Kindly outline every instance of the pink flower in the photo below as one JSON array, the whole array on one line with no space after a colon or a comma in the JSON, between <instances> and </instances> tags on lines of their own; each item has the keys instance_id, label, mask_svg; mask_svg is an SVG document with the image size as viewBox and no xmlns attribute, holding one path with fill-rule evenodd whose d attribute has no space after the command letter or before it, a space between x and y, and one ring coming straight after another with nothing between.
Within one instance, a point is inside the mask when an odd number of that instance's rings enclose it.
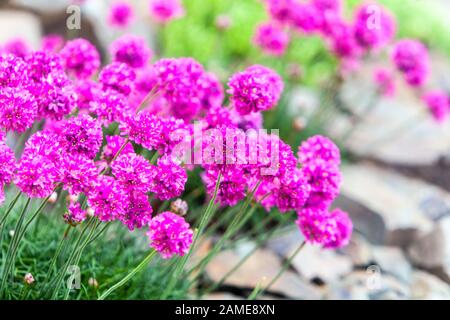
<instances>
[{"instance_id":1,"label":"pink flower","mask_svg":"<svg viewBox=\"0 0 450 320\"><path fill-rule=\"evenodd\" d=\"M298 30L304 33L309 34L319 30L322 24L322 18L318 9L314 6L310 4L296 3L291 7L290 19L293 26Z\"/></svg>"},{"instance_id":2,"label":"pink flower","mask_svg":"<svg viewBox=\"0 0 450 320\"><path fill-rule=\"evenodd\" d=\"M44 36L41 41L41 50L46 51L48 51L56 53L60 51L64 46L65 41L63 37L57 34L51 34Z\"/></svg>"},{"instance_id":3,"label":"pink flower","mask_svg":"<svg viewBox=\"0 0 450 320\"><path fill-rule=\"evenodd\" d=\"M381 47L385 45L392 40L395 35L396 28L394 19L390 13L380 6L368 5L362 5L357 9L355 19L355 38L360 46L366 49L373 49Z\"/></svg>"},{"instance_id":4,"label":"pink flower","mask_svg":"<svg viewBox=\"0 0 450 320\"><path fill-rule=\"evenodd\" d=\"M234 206L240 201L245 198L246 194L247 186L247 179L243 173L243 171L234 169L235 170L227 170L225 174L222 171L222 174L217 195L217 201L223 205ZM214 194L215 188L219 174L219 170L214 170L214 167L206 170L202 178L206 186L207 193L211 198Z\"/></svg>"},{"instance_id":5,"label":"pink flower","mask_svg":"<svg viewBox=\"0 0 450 320\"><path fill-rule=\"evenodd\" d=\"M134 18L133 7L127 2L121 1L113 3L110 7L108 17L108 21L110 25L115 27L122 28L127 28L130 24Z\"/></svg>"},{"instance_id":6,"label":"pink flower","mask_svg":"<svg viewBox=\"0 0 450 320\"><path fill-rule=\"evenodd\" d=\"M404 39L397 42L392 53L392 59L398 70L404 73L405 79L411 86L421 86L426 80L429 73L429 58L427 49L420 41L408 39Z\"/></svg>"},{"instance_id":7,"label":"pink flower","mask_svg":"<svg viewBox=\"0 0 450 320\"><path fill-rule=\"evenodd\" d=\"M92 159L95 157L101 146L103 137L102 129L98 121L87 115L83 114L77 117L73 117L66 121L62 129L60 140L62 146L66 152L73 155L78 154L86 157Z\"/></svg>"},{"instance_id":8,"label":"pink flower","mask_svg":"<svg viewBox=\"0 0 450 320\"><path fill-rule=\"evenodd\" d=\"M112 161L112 160L116 155L124 143L125 139L119 136L105 136L106 140L106 145L104 146L101 158L109 163ZM135 153L133 147L129 142L123 149L120 154L122 155Z\"/></svg>"},{"instance_id":9,"label":"pink flower","mask_svg":"<svg viewBox=\"0 0 450 320\"><path fill-rule=\"evenodd\" d=\"M70 203L68 210L64 215L64 218L65 222L73 226L75 226L79 224L85 220L87 216L86 211L82 209L80 204L78 203Z\"/></svg>"},{"instance_id":10,"label":"pink flower","mask_svg":"<svg viewBox=\"0 0 450 320\"><path fill-rule=\"evenodd\" d=\"M0 125L7 131L15 131L19 133L23 133L32 126L37 116L38 110L36 101L33 95L27 90L22 88L6 87L1 90L0 95Z\"/></svg>"},{"instance_id":11,"label":"pink flower","mask_svg":"<svg viewBox=\"0 0 450 320\"><path fill-rule=\"evenodd\" d=\"M20 38L16 38L10 40L6 42L3 48L3 50L7 53L13 54L14 55L18 57L24 58L31 50L25 40Z\"/></svg>"},{"instance_id":12,"label":"pink flower","mask_svg":"<svg viewBox=\"0 0 450 320\"><path fill-rule=\"evenodd\" d=\"M160 253L162 257L166 259L170 258L174 255L184 256L188 252L193 240L193 232L190 228L189 224L181 217L171 212L167 211L158 215L151 220L147 234L151 243L150 246Z\"/></svg>"},{"instance_id":13,"label":"pink flower","mask_svg":"<svg viewBox=\"0 0 450 320\"><path fill-rule=\"evenodd\" d=\"M424 95L423 99L432 115L435 121L439 123L443 123L448 118L450 110L449 96L444 92L440 90L436 90L428 92Z\"/></svg>"},{"instance_id":14,"label":"pink flower","mask_svg":"<svg viewBox=\"0 0 450 320\"><path fill-rule=\"evenodd\" d=\"M272 191L272 194L275 201L275 204L278 208L280 212L287 212L287 211L300 209L305 204L309 197L311 190L308 180L303 174L301 170L295 169L292 173L284 177L283 182L278 179L274 181L275 187Z\"/></svg>"},{"instance_id":15,"label":"pink flower","mask_svg":"<svg viewBox=\"0 0 450 320\"><path fill-rule=\"evenodd\" d=\"M18 163L17 170L14 180L17 187L31 198L45 198L51 194L60 178L60 167L59 160L61 157L61 150L59 145L57 136L50 132L44 131L40 131L35 134L27 141L22 157Z\"/></svg>"},{"instance_id":16,"label":"pink flower","mask_svg":"<svg viewBox=\"0 0 450 320\"><path fill-rule=\"evenodd\" d=\"M296 222L305 237L306 241L312 244L319 244L326 248L338 248L347 245L350 239L353 227L352 223L347 214L339 209L329 212L325 210L309 209L303 209L298 212L298 218Z\"/></svg>"},{"instance_id":17,"label":"pink flower","mask_svg":"<svg viewBox=\"0 0 450 320\"><path fill-rule=\"evenodd\" d=\"M125 96L117 91L107 88L107 89L98 93L89 104L89 110L92 114L96 115L98 120L104 125L107 126L114 122L118 122L122 121L133 113L131 108Z\"/></svg>"},{"instance_id":18,"label":"pink flower","mask_svg":"<svg viewBox=\"0 0 450 320\"><path fill-rule=\"evenodd\" d=\"M227 92L231 95L230 100L240 115L245 115L254 112L270 109L277 104L283 89L283 82L280 76L270 69L259 65L254 65L241 72L234 74L230 79L228 83L229 89Z\"/></svg>"},{"instance_id":19,"label":"pink flower","mask_svg":"<svg viewBox=\"0 0 450 320\"><path fill-rule=\"evenodd\" d=\"M2 139L0 142L0 186L2 189L4 185L11 183L13 179L16 166L16 162L14 154L12 150L11 150Z\"/></svg>"},{"instance_id":20,"label":"pink flower","mask_svg":"<svg viewBox=\"0 0 450 320\"><path fill-rule=\"evenodd\" d=\"M88 200L88 204L93 210L95 215L102 221L111 221L117 219L125 214L129 198L125 190L121 188L120 184L112 177L103 175L99 175L94 187L90 191L87 196Z\"/></svg>"},{"instance_id":21,"label":"pink flower","mask_svg":"<svg viewBox=\"0 0 450 320\"><path fill-rule=\"evenodd\" d=\"M133 83L136 77L136 75L132 68L127 65L128 64L117 62L113 62L103 68L99 75L99 81L103 86L104 89L112 89L126 96L130 94L132 90L134 85Z\"/></svg>"},{"instance_id":22,"label":"pink flower","mask_svg":"<svg viewBox=\"0 0 450 320\"><path fill-rule=\"evenodd\" d=\"M195 117L200 110L206 98L205 89L208 90L207 81L211 82L212 78L207 76L202 66L198 62L191 58L184 58L170 59L166 58L158 61L154 64L154 68L157 74L159 92L161 92L163 98L167 103L171 114L178 118L188 121Z\"/></svg>"},{"instance_id":23,"label":"pink flower","mask_svg":"<svg viewBox=\"0 0 450 320\"><path fill-rule=\"evenodd\" d=\"M21 85L25 85L28 80L27 75L26 68L26 64L22 58L9 54L4 53L0 55L0 87L15 87Z\"/></svg>"},{"instance_id":24,"label":"pink flower","mask_svg":"<svg viewBox=\"0 0 450 320\"><path fill-rule=\"evenodd\" d=\"M110 51L114 61L128 64L131 68L141 68L145 66L151 60L152 53L149 47L148 47L144 38L139 36L131 35L127 34L119 38L112 43L110 47Z\"/></svg>"},{"instance_id":25,"label":"pink flower","mask_svg":"<svg viewBox=\"0 0 450 320\"><path fill-rule=\"evenodd\" d=\"M98 70L100 66L100 56L96 48L88 41L82 38L73 40L67 42L60 52L64 65L67 71L74 76L79 79L85 79L90 77L95 74Z\"/></svg>"},{"instance_id":26,"label":"pink flower","mask_svg":"<svg viewBox=\"0 0 450 320\"><path fill-rule=\"evenodd\" d=\"M99 170L91 159L89 159L82 155L76 154L68 154L63 156L61 166L61 177L64 189L69 191L70 194L74 195L78 195L79 193L83 193L87 194L93 186L99 174Z\"/></svg>"},{"instance_id":27,"label":"pink flower","mask_svg":"<svg viewBox=\"0 0 450 320\"><path fill-rule=\"evenodd\" d=\"M183 120L171 117L169 118L163 118L147 113L142 112L132 117L128 117L122 124L121 129L128 135L130 140L142 145L145 148L151 150L156 150L161 154L166 154L171 152L175 146L185 139L190 134L190 130Z\"/></svg>"},{"instance_id":28,"label":"pink flower","mask_svg":"<svg viewBox=\"0 0 450 320\"><path fill-rule=\"evenodd\" d=\"M112 172L124 190L129 194L144 194L150 191L152 180L154 170L148 160L146 160L143 156L132 153L126 153L119 156L111 163Z\"/></svg>"},{"instance_id":29,"label":"pink flower","mask_svg":"<svg viewBox=\"0 0 450 320\"><path fill-rule=\"evenodd\" d=\"M155 194L155 198L162 200L167 200L176 197L180 196L183 192L187 181L187 175L184 169L177 164L172 161L170 156L164 156L158 160L157 165L153 171L153 175L151 181L151 192Z\"/></svg>"},{"instance_id":30,"label":"pink flower","mask_svg":"<svg viewBox=\"0 0 450 320\"><path fill-rule=\"evenodd\" d=\"M319 159L336 166L340 165L340 152L338 147L329 138L319 135L314 136L310 137L301 144L298 149L298 157L299 161L302 165L306 165Z\"/></svg>"},{"instance_id":31,"label":"pink flower","mask_svg":"<svg viewBox=\"0 0 450 320\"><path fill-rule=\"evenodd\" d=\"M281 23L289 23L292 15L292 9L296 4L296 0L266 0L268 12L273 19Z\"/></svg>"},{"instance_id":32,"label":"pink flower","mask_svg":"<svg viewBox=\"0 0 450 320\"><path fill-rule=\"evenodd\" d=\"M124 214L117 218L132 231L136 228L139 229L147 225L151 222L153 210L148 200L147 195L143 194L135 194L129 200L128 205L126 209Z\"/></svg>"},{"instance_id":33,"label":"pink flower","mask_svg":"<svg viewBox=\"0 0 450 320\"><path fill-rule=\"evenodd\" d=\"M395 86L394 77L394 76L391 71L386 68L380 68L374 71L374 80L377 85L378 90L382 95L390 97L394 95L396 90Z\"/></svg>"},{"instance_id":34,"label":"pink flower","mask_svg":"<svg viewBox=\"0 0 450 320\"><path fill-rule=\"evenodd\" d=\"M74 90L77 96L78 105L78 109L83 110L89 109L91 104L97 97L101 92L101 87L98 82L90 79L86 79L84 80L80 80L75 83Z\"/></svg>"},{"instance_id":35,"label":"pink flower","mask_svg":"<svg viewBox=\"0 0 450 320\"><path fill-rule=\"evenodd\" d=\"M265 53L270 55L279 56L283 55L287 47L289 42L289 38L288 33L284 32L282 28L274 24L269 22L270 23L265 23L258 26L254 39L254 41L258 46L262 48Z\"/></svg>"},{"instance_id":36,"label":"pink flower","mask_svg":"<svg viewBox=\"0 0 450 320\"><path fill-rule=\"evenodd\" d=\"M184 9L182 5L179 0L150 0L149 2L150 14L152 18L161 23L166 23L177 18L184 16Z\"/></svg>"}]
</instances>

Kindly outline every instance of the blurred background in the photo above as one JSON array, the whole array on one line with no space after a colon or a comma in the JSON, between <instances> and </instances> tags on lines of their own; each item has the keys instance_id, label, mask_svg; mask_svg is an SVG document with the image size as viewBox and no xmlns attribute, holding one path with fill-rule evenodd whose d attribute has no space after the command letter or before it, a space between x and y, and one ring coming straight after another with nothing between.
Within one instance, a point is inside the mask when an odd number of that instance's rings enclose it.
<instances>
[{"instance_id":1,"label":"blurred background","mask_svg":"<svg viewBox=\"0 0 450 320\"><path fill-rule=\"evenodd\" d=\"M395 79L396 95L388 97L373 94L377 89L373 77L374 69L381 67L393 69L387 52L363 58L364 62L348 74L320 36L293 35L285 55L276 58L266 55L252 41L257 25L269 19L261 0L184 0L186 15L163 26L153 23L148 16L147 1L129 1L135 9L136 19L126 30L113 29L107 22L108 9L113 1L99 0L75 1L51 0L2 1L0 5L0 47L22 40L29 47L22 50L39 49L43 35L58 34L67 39L82 37L96 44L105 63L110 59L107 49L110 43L124 33L133 33L146 37L157 57L194 57L225 83L231 74L249 65L259 63L277 70L285 79L285 90L279 106L265 114L264 128L280 128L280 136L291 144L295 151L303 139L314 134L327 134L340 146L343 157L343 183L341 194L335 205L349 212L354 224L354 233L350 245L338 251L329 251L308 245L296 258L290 270L283 275L263 298L325 299L450 299L450 126L448 122L436 123L416 91L409 88L400 77ZM423 42L430 51L431 71L429 86L450 92L450 2L446 0L379 0L397 19L397 38L414 38ZM301 234L292 226L270 240L253 254L219 289L205 298L245 298L262 279L274 277L283 262L301 241ZM255 246L250 239L220 254L207 268L208 278L218 281L244 256ZM81 11L81 29L69 30L65 23L72 12L67 10L74 1ZM344 0L346 14L351 17L353 10L362 1Z\"/></svg>"}]
</instances>

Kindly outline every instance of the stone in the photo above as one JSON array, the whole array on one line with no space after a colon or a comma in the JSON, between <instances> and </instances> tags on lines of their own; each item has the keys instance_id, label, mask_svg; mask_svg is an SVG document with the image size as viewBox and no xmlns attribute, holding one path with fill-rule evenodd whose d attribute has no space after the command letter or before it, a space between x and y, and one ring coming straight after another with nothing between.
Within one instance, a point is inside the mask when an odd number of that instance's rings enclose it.
<instances>
[{"instance_id":1,"label":"stone","mask_svg":"<svg viewBox=\"0 0 450 320\"><path fill-rule=\"evenodd\" d=\"M414 271L412 278L413 279L411 289L411 299L432 300L440 300L444 299L446 300L450 299L450 286L446 283L437 277L433 275L423 271Z\"/></svg>"},{"instance_id":2,"label":"stone","mask_svg":"<svg viewBox=\"0 0 450 320\"><path fill-rule=\"evenodd\" d=\"M332 250L323 249L317 246L305 245L301 251L297 255L292 262L292 266L305 278L311 281L312 279L317 278L321 279L323 282L327 283L332 282L349 273L352 269L352 262L349 257Z\"/></svg>"},{"instance_id":3,"label":"stone","mask_svg":"<svg viewBox=\"0 0 450 320\"><path fill-rule=\"evenodd\" d=\"M418 230L421 235L428 233L433 229L433 221L424 211L420 204L430 197L438 197L450 205L450 194L442 189L415 179L405 177L389 170L379 168L369 163L362 163L355 165L347 165L342 167L342 172L344 179L341 190L341 192L344 196L362 204L378 214L382 217L387 229L388 233L400 229L411 229Z\"/></svg>"},{"instance_id":4,"label":"stone","mask_svg":"<svg viewBox=\"0 0 450 320\"><path fill-rule=\"evenodd\" d=\"M252 289L258 286L265 287L277 274L282 266L282 263L279 257L271 251L266 249L258 249L242 265L242 266L229 276L223 284L240 288L248 288ZM316 299L320 298L320 292L312 286L302 280L298 275L293 272L288 270L270 287L269 291L265 293L266 297L271 292L285 297L299 299ZM236 250L227 250L220 253L215 257L211 261L206 268L207 275L214 281L218 281L239 262L242 257Z\"/></svg>"},{"instance_id":5,"label":"stone","mask_svg":"<svg viewBox=\"0 0 450 320\"><path fill-rule=\"evenodd\" d=\"M412 269L411 265L405 256L402 250L396 247L378 246L374 246L372 250L374 262L380 267L383 273L387 273L408 284L410 281Z\"/></svg>"},{"instance_id":6,"label":"stone","mask_svg":"<svg viewBox=\"0 0 450 320\"><path fill-rule=\"evenodd\" d=\"M357 233L354 233L351 240L349 244L343 248L340 249L340 252L349 257L354 266L365 266L370 264L373 260L373 254L371 245L367 241L363 236Z\"/></svg>"},{"instance_id":7,"label":"stone","mask_svg":"<svg viewBox=\"0 0 450 320\"><path fill-rule=\"evenodd\" d=\"M371 93L374 89L372 72L374 67L369 63L365 63L352 78L347 81L341 91L343 103L364 118L357 126L352 135L344 141L345 146L355 154L359 156L375 158L388 163L422 165L434 163L438 158L447 153L450 148L450 125L438 125L432 118L422 102L413 91L405 85L400 76L398 79L396 96L392 98L380 98L371 102ZM330 135L336 137L344 136L352 126L349 117L335 113L332 123L328 125ZM440 69L442 73L450 73L449 65L447 61Z\"/></svg>"},{"instance_id":8,"label":"stone","mask_svg":"<svg viewBox=\"0 0 450 320\"><path fill-rule=\"evenodd\" d=\"M273 237L268 240L265 246L270 249L280 256L287 257L289 253L291 253L298 245L302 243L304 239L301 233L297 227L293 225L283 230L280 234Z\"/></svg>"}]
</instances>

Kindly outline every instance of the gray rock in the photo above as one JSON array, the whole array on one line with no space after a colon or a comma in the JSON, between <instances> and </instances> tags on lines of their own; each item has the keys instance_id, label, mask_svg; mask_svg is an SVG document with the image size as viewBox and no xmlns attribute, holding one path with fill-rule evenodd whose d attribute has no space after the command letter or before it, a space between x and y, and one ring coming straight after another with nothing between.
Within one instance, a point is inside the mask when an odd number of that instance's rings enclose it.
<instances>
[{"instance_id":1,"label":"gray rock","mask_svg":"<svg viewBox=\"0 0 450 320\"><path fill-rule=\"evenodd\" d=\"M282 262L276 254L269 250L263 249L259 249L237 270L226 279L225 284L238 287L247 288L254 288L257 286L265 287L277 274L282 266ZM271 287L269 291L278 293L290 298L301 299L317 299L321 296L320 291L302 280L298 275L291 271L286 271ZM243 258L236 250L228 250L220 253L209 263L206 269L209 277L214 281L218 281Z\"/></svg>"},{"instance_id":2,"label":"gray rock","mask_svg":"<svg viewBox=\"0 0 450 320\"><path fill-rule=\"evenodd\" d=\"M405 283L409 283L411 276L412 268L409 262L401 249L394 247L378 247L373 247L373 258L377 265L379 265L383 273L388 273L394 276L400 280Z\"/></svg>"},{"instance_id":3,"label":"gray rock","mask_svg":"<svg viewBox=\"0 0 450 320\"><path fill-rule=\"evenodd\" d=\"M294 259L292 263L293 267L306 279L311 280L315 278L319 278L326 283L332 282L351 272L352 268L352 262L349 257L338 253L336 251L323 249L317 246L306 245L298 255Z\"/></svg>"},{"instance_id":4,"label":"gray rock","mask_svg":"<svg viewBox=\"0 0 450 320\"><path fill-rule=\"evenodd\" d=\"M443 281L437 277L433 275L426 272L420 271L415 271L412 276L413 280L411 288L411 298L414 299L438 300L445 299L447 300L450 299L450 286Z\"/></svg>"},{"instance_id":5,"label":"gray rock","mask_svg":"<svg viewBox=\"0 0 450 320\"><path fill-rule=\"evenodd\" d=\"M371 245L365 240L363 236L357 233L353 233L352 238L349 244L345 247L339 250L344 254L349 257L352 262L354 266L364 266L369 264L373 259L373 254Z\"/></svg>"}]
</instances>

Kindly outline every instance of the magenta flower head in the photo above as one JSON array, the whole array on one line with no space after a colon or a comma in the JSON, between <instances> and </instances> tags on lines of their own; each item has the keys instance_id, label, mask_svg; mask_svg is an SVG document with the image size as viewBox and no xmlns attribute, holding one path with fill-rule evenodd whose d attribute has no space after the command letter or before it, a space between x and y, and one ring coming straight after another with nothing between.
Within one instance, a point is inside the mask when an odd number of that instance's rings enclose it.
<instances>
[{"instance_id":1,"label":"magenta flower head","mask_svg":"<svg viewBox=\"0 0 450 320\"><path fill-rule=\"evenodd\" d=\"M78 195L79 193L83 193L87 194L93 186L96 180L99 173L99 170L91 159L86 158L84 155L74 154L67 154L63 155L60 169L63 186L64 189L69 191L70 194L74 195Z\"/></svg>"},{"instance_id":2,"label":"magenta flower head","mask_svg":"<svg viewBox=\"0 0 450 320\"><path fill-rule=\"evenodd\" d=\"M146 160L143 156L132 153L123 154L111 163L112 172L116 179L121 185L124 190L129 194L140 193L144 194L150 191L151 187L151 182L154 170L148 160Z\"/></svg>"},{"instance_id":3,"label":"magenta flower head","mask_svg":"<svg viewBox=\"0 0 450 320\"><path fill-rule=\"evenodd\" d=\"M360 47L367 49L375 49L383 46L393 39L395 35L396 27L394 17L387 11L379 5L367 4L359 7L356 12L354 29L355 37Z\"/></svg>"},{"instance_id":4,"label":"magenta flower head","mask_svg":"<svg viewBox=\"0 0 450 320\"><path fill-rule=\"evenodd\" d=\"M272 191L275 204L278 208L280 212L286 212L292 210L298 210L305 204L309 197L311 191L311 187L309 184L308 179L304 176L302 171L296 168L292 173L285 176L282 180L278 179L274 180L275 187Z\"/></svg>"},{"instance_id":5,"label":"magenta flower head","mask_svg":"<svg viewBox=\"0 0 450 320\"><path fill-rule=\"evenodd\" d=\"M215 188L220 172L221 178L216 201L223 205L233 206L246 197L247 183L247 178L242 170L238 168L232 168L228 170L218 170L213 166L206 169L202 177L205 184L207 193L211 198L214 194Z\"/></svg>"},{"instance_id":6,"label":"magenta flower head","mask_svg":"<svg viewBox=\"0 0 450 320\"><path fill-rule=\"evenodd\" d=\"M308 3L307 4L301 3L296 3L292 6L290 15L291 23L297 30L303 33L310 34L314 32L319 30L322 24L322 18L318 9L314 6Z\"/></svg>"},{"instance_id":7,"label":"magenta flower head","mask_svg":"<svg viewBox=\"0 0 450 320\"><path fill-rule=\"evenodd\" d=\"M166 200L180 196L183 192L187 181L187 175L185 170L181 166L177 164L172 160L170 156L166 155L159 159L158 160L157 165L152 172L153 174L151 181L151 192L155 194L155 198L162 200Z\"/></svg>"},{"instance_id":8,"label":"magenta flower head","mask_svg":"<svg viewBox=\"0 0 450 320\"><path fill-rule=\"evenodd\" d=\"M183 256L188 252L193 240L193 232L190 228L189 224L181 217L171 212L167 211L154 217L149 224L149 231L147 232L150 242L150 246L160 253L164 259L168 259L175 255Z\"/></svg>"},{"instance_id":9,"label":"magenta flower head","mask_svg":"<svg viewBox=\"0 0 450 320\"><path fill-rule=\"evenodd\" d=\"M24 58L31 50L29 46L25 40L20 38L14 38L5 43L4 47L3 48L4 52L12 54L18 57Z\"/></svg>"},{"instance_id":10,"label":"magenta flower head","mask_svg":"<svg viewBox=\"0 0 450 320\"><path fill-rule=\"evenodd\" d=\"M60 179L60 167L61 149L58 142L58 138L54 133L46 131L40 131L31 136L26 143L22 157L18 163L17 170L14 180L15 184L19 189L30 197L35 198L43 198L50 196Z\"/></svg>"},{"instance_id":11,"label":"magenta flower head","mask_svg":"<svg viewBox=\"0 0 450 320\"><path fill-rule=\"evenodd\" d=\"M310 137L301 144L298 149L298 158L301 164L306 165L311 162L313 162L317 159L320 159L324 161L333 165L340 166L340 151L338 147L329 138L319 135L314 136Z\"/></svg>"},{"instance_id":12,"label":"magenta flower head","mask_svg":"<svg viewBox=\"0 0 450 320\"><path fill-rule=\"evenodd\" d=\"M99 175L94 186L87 195L87 199L88 204L93 210L95 215L102 221L109 221L117 219L125 214L129 198L126 192L113 177L103 175Z\"/></svg>"},{"instance_id":13,"label":"magenta flower head","mask_svg":"<svg viewBox=\"0 0 450 320\"><path fill-rule=\"evenodd\" d=\"M222 105L224 98L224 89L222 85L216 76L212 73L204 73L200 79L199 84L201 95L202 108L205 110L209 110L210 108L223 106Z\"/></svg>"},{"instance_id":14,"label":"magenta flower head","mask_svg":"<svg viewBox=\"0 0 450 320\"><path fill-rule=\"evenodd\" d=\"M404 39L397 42L392 53L392 59L398 70L404 73L405 79L411 86L420 86L425 82L429 73L429 58L427 49L420 41L408 39Z\"/></svg>"},{"instance_id":15,"label":"magenta flower head","mask_svg":"<svg viewBox=\"0 0 450 320\"><path fill-rule=\"evenodd\" d=\"M440 90L436 90L428 92L424 95L423 99L432 115L435 121L439 123L443 123L448 118L450 111L449 96L444 92Z\"/></svg>"},{"instance_id":16,"label":"magenta flower head","mask_svg":"<svg viewBox=\"0 0 450 320\"><path fill-rule=\"evenodd\" d=\"M0 142L0 188L3 188L3 186L11 183L13 179L16 166L16 162L15 157L13 151L9 147L3 140L3 137Z\"/></svg>"},{"instance_id":17,"label":"magenta flower head","mask_svg":"<svg viewBox=\"0 0 450 320\"><path fill-rule=\"evenodd\" d=\"M87 216L86 211L82 209L80 204L78 203L70 203L67 211L64 215L63 217L66 223L70 224L71 226L75 226L79 224L85 220Z\"/></svg>"},{"instance_id":18,"label":"magenta flower head","mask_svg":"<svg viewBox=\"0 0 450 320\"><path fill-rule=\"evenodd\" d=\"M312 0L312 5L313 5L322 12L325 12L329 11L338 13L340 12L342 8L342 4L341 0Z\"/></svg>"},{"instance_id":19,"label":"magenta flower head","mask_svg":"<svg viewBox=\"0 0 450 320\"><path fill-rule=\"evenodd\" d=\"M99 75L99 81L103 86L104 90L109 88L115 90L123 95L128 96L132 90L134 85L133 83L136 77L136 75L132 68L127 65L128 64L117 62L113 62L103 68Z\"/></svg>"},{"instance_id":20,"label":"magenta flower head","mask_svg":"<svg viewBox=\"0 0 450 320\"><path fill-rule=\"evenodd\" d=\"M92 114L96 115L100 123L106 126L114 122L119 122L124 120L128 116L132 114L132 110L125 96L117 91L107 88L107 89L98 93L89 104L89 110Z\"/></svg>"},{"instance_id":21,"label":"magenta flower head","mask_svg":"<svg viewBox=\"0 0 450 320\"><path fill-rule=\"evenodd\" d=\"M60 51L64 46L65 41L63 37L61 35L55 34L50 34L45 36L44 36L41 41L41 50L46 51L48 51L56 53Z\"/></svg>"},{"instance_id":22,"label":"magenta flower head","mask_svg":"<svg viewBox=\"0 0 450 320\"><path fill-rule=\"evenodd\" d=\"M139 229L149 224L152 218L152 214L153 210L149 202L146 194L134 194L129 200L128 205L126 209L124 214L118 217L119 220L132 231L135 229Z\"/></svg>"},{"instance_id":23,"label":"magenta flower head","mask_svg":"<svg viewBox=\"0 0 450 320\"><path fill-rule=\"evenodd\" d=\"M254 65L241 72L234 74L230 79L228 83L229 89L227 92L231 95L230 100L240 115L245 115L254 112L270 109L277 104L283 89L283 82L280 76L271 69L258 65Z\"/></svg>"},{"instance_id":24,"label":"magenta flower head","mask_svg":"<svg viewBox=\"0 0 450 320\"><path fill-rule=\"evenodd\" d=\"M289 23L292 15L292 9L296 4L296 0L266 0L267 5L267 9L271 18L283 24L288 23Z\"/></svg>"},{"instance_id":25,"label":"magenta flower head","mask_svg":"<svg viewBox=\"0 0 450 320\"><path fill-rule=\"evenodd\" d=\"M37 103L33 95L26 89L18 87L6 87L1 90L0 95L0 125L7 131L15 131L19 133L22 133L32 126L38 114L38 108Z\"/></svg>"},{"instance_id":26,"label":"magenta flower head","mask_svg":"<svg viewBox=\"0 0 450 320\"><path fill-rule=\"evenodd\" d=\"M22 58L9 54L4 53L0 55L0 87L15 87L20 85L24 85L28 81L26 69L26 64Z\"/></svg>"},{"instance_id":27,"label":"magenta flower head","mask_svg":"<svg viewBox=\"0 0 450 320\"><path fill-rule=\"evenodd\" d=\"M191 58L166 58L158 61L153 65L157 73L159 91L162 92L162 96L167 102L170 108L172 115L178 118L188 121L195 117L200 110L202 106L203 99L205 99L204 82L208 80L204 78L206 74L201 64Z\"/></svg>"},{"instance_id":28,"label":"magenta flower head","mask_svg":"<svg viewBox=\"0 0 450 320\"><path fill-rule=\"evenodd\" d=\"M325 248L333 249L343 247L349 243L353 227L351 220L346 213L339 209L329 212L327 210L309 209L303 209L298 212L298 218L296 222L308 243L321 245Z\"/></svg>"},{"instance_id":29,"label":"magenta flower head","mask_svg":"<svg viewBox=\"0 0 450 320\"><path fill-rule=\"evenodd\" d=\"M374 80L376 84L379 93L384 96L391 97L395 94L396 89L394 76L392 72L386 68L378 68L374 73Z\"/></svg>"},{"instance_id":30,"label":"magenta flower head","mask_svg":"<svg viewBox=\"0 0 450 320\"><path fill-rule=\"evenodd\" d=\"M125 139L119 136L105 136L106 140L106 144L103 149L102 156L101 154L101 159L106 161L110 163L125 142ZM134 151L133 147L129 142L123 149L120 154L122 155L134 153Z\"/></svg>"},{"instance_id":31,"label":"magenta flower head","mask_svg":"<svg viewBox=\"0 0 450 320\"><path fill-rule=\"evenodd\" d=\"M149 3L150 14L152 18L161 23L167 23L170 21L183 16L185 12L183 7L179 0L150 0Z\"/></svg>"},{"instance_id":32,"label":"magenta flower head","mask_svg":"<svg viewBox=\"0 0 450 320\"><path fill-rule=\"evenodd\" d=\"M269 22L270 23L265 23L258 26L254 39L255 44L259 46L266 54L270 55L279 56L283 55L288 45L289 41L289 37L287 33L283 31L283 29L273 23Z\"/></svg>"},{"instance_id":33,"label":"magenta flower head","mask_svg":"<svg viewBox=\"0 0 450 320\"><path fill-rule=\"evenodd\" d=\"M77 103L77 98L71 82L64 72L60 56L48 51L36 51L27 56L25 60L27 64L27 73L31 83L28 84L28 89L36 98L38 105L38 113L40 118L50 118L54 120L60 120L65 115L70 113Z\"/></svg>"},{"instance_id":34,"label":"magenta flower head","mask_svg":"<svg viewBox=\"0 0 450 320\"><path fill-rule=\"evenodd\" d=\"M150 49L147 45L145 39L142 37L128 34L121 37L116 40L111 44L110 51L114 61L128 64L131 68L141 68L145 66L150 61L152 53Z\"/></svg>"},{"instance_id":35,"label":"magenta flower head","mask_svg":"<svg viewBox=\"0 0 450 320\"><path fill-rule=\"evenodd\" d=\"M91 79L87 79L85 80L81 80L77 81L74 85L74 91L77 96L78 108L80 110L90 109L90 103L94 101L98 95L100 95L101 91L101 87L98 82Z\"/></svg>"},{"instance_id":36,"label":"magenta flower head","mask_svg":"<svg viewBox=\"0 0 450 320\"><path fill-rule=\"evenodd\" d=\"M323 30L327 34L330 39L332 50L335 55L341 58L348 59L352 59L360 55L361 51L354 36L354 31L353 27L349 25L345 22L340 20L333 21L329 28L331 30Z\"/></svg>"},{"instance_id":37,"label":"magenta flower head","mask_svg":"<svg viewBox=\"0 0 450 320\"><path fill-rule=\"evenodd\" d=\"M94 75L98 70L100 66L100 56L96 48L89 41L80 38L67 42L60 52L65 68L67 71L78 79L85 79L90 77Z\"/></svg>"},{"instance_id":38,"label":"magenta flower head","mask_svg":"<svg viewBox=\"0 0 450 320\"><path fill-rule=\"evenodd\" d=\"M62 129L60 138L61 144L65 151L70 154L78 154L86 157L92 159L95 157L101 146L103 137L102 129L98 121L85 114L81 114L80 116L68 119Z\"/></svg>"},{"instance_id":39,"label":"magenta flower head","mask_svg":"<svg viewBox=\"0 0 450 320\"><path fill-rule=\"evenodd\" d=\"M109 9L108 22L111 26L121 28L126 28L130 25L134 18L134 14L133 7L127 2L119 1L112 4Z\"/></svg>"}]
</instances>

